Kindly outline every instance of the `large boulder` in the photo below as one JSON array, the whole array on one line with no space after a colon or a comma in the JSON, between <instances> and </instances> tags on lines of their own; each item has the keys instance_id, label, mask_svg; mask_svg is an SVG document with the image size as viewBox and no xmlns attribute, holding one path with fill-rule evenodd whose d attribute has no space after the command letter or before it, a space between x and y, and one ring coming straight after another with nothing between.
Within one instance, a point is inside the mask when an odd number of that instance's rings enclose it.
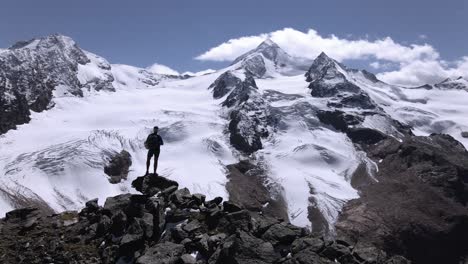
<instances>
[{"instance_id":1,"label":"large boulder","mask_svg":"<svg viewBox=\"0 0 468 264\"><path fill-rule=\"evenodd\" d=\"M109 176L109 182L115 184L127 179L129 169L132 164L131 156L129 152L123 149L120 153L114 152L116 153L110 153L107 163L104 168L104 172Z\"/></svg>"}]
</instances>

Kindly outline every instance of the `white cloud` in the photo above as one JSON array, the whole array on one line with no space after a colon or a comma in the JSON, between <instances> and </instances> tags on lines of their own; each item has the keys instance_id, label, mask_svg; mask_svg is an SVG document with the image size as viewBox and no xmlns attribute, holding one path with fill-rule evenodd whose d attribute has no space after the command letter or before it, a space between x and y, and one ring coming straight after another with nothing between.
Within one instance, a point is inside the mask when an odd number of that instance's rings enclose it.
<instances>
[{"instance_id":1,"label":"white cloud","mask_svg":"<svg viewBox=\"0 0 468 264\"><path fill-rule=\"evenodd\" d=\"M448 77L455 78L461 76L468 78L468 57L463 57L462 59L451 64L441 60L418 60L407 63L402 63L399 69L394 71L384 72L377 74L378 78L388 83L406 86L416 86L426 84L432 84L440 82Z\"/></svg>"},{"instance_id":2,"label":"white cloud","mask_svg":"<svg viewBox=\"0 0 468 264\"><path fill-rule=\"evenodd\" d=\"M313 29L303 32L290 28L285 28L274 32L232 39L213 48L194 58L198 60L223 61L231 61L248 51L253 49L266 39L270 38L291 55L313 59L322 51L338 61L349 60L364 60L373 68L381 72L376 76L389 83L410 86L438 82L448 77L464 76L468 78L468 56L451 64L441 60L439 53L435 48L428 44L406 44L395 42L391 37L387 37L373 40L366 38L356 40L347 38L341 38L334 35L323 36ZM420 34L419 39L427 39L427 35Z\"/></svg>"},{"instance_id":3,"label":"white cloud","mask_svg":"<svg viewBox=\"0 0 468 264\"><path fill-rule=\"evenodd\" d=\"M147 69L150 71L154 73L160 74L171 75L179 75L179 72L167 66L161 64L155 63L154 64L148 67Z\"/></svg>"},{"instance_id":4,"label":"white cloud","mask_svg":"<svg viewBox=\"0 0 468 264\"><path fill-rule=\"evenodd\" d=\"M280 30L269 33L232 39L215 47L196 57L199 60L226 61L232 61L237 57L259 45L265 39L270 38L291 55L313 59L323 51L338 61L349 59L363 59L372 57L379 60L386 60L394 62L411 61L411 60L427 58L432 59L438 59L439 53L431 46L426 44L420 45L416 44L408 45L404 45L397 43L389 37L384 38L371 41L367 39L354 40L350 40L333 35L325 37L320 35L317 31L310 29L306 32L303 32L290 28Z\"/></svg>"}]
</instances>

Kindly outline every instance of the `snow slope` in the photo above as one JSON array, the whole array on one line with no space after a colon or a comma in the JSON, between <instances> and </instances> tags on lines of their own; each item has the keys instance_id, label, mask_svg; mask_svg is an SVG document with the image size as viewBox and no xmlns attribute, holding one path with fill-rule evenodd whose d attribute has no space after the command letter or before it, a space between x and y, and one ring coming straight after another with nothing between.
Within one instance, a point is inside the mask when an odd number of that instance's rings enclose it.
<instances>
[{"instance_id":1,"label":"snow slope","mask_svg":"<svg viewBox=\"0 0 468 264\"><path fill-rule=\"evenodd\" d=\"M9 132L0 138L0 145L4 146L0 154L0 167L5 176L0 178L0 187L11 194L21 193L27 197L34 197L46 201L54 210L77 209L86 201L94 197L100 198L102 203L107 196L130 191L129 185L133 178L144 173L146 153L142 143L154 125L159 125L166 143L160 158L160 173L174 179L195 192L199 191L214 196L227 197L223 185L225 181L224 170L220 163L230 163L234 161L223 136L224 122L217 113L219 102L213 100L207 88L216 76L204 76L188 81L165 81L156 86L149 88L144 85L134 86L137 82L123 89L122 84L135 68L128 67L126 72L120 67L117 71L115 86L120 88L115 92L101 92L83 98L71 97L56 98L54 108L46 112L33 114L31 122ZM116 185L109 184L103 170L104 158L103 152L111 150L119 152L122 148L128 150L132 154L133 164L128 180ZM11 209L13 205L4 203L1 209L2 214Z\"/></svg>"}]
</instances>

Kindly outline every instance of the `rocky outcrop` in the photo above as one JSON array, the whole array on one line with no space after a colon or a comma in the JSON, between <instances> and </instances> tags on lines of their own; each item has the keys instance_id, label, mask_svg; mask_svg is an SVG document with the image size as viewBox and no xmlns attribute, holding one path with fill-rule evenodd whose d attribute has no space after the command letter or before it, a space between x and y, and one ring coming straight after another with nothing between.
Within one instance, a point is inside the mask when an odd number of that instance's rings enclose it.
<instances>
[{"instance_id":1,"label":"rocky outcrop","mask_svg":"<svg viewBox=\"0 0 468 264\"><path fill-rule=\"evenodd\" d=\"M270 114L270 108L259 92L254 79L251 75L246 75L244 80L242 80L230 71L228 71L219 77L208 89L212 89L214 99L226 96L226 98L221 105L227 108L227 117L229 120L228 128L229 132L229 139L232 146L237 150L245 154L250 154L262 148L262 138L269 137L269 126L273 126L275 121Z\"/></svg>"},{"instance_id":2,"label":"rocky outcrop","mask_svg":"<svg viewBox=\"0 0 468 264\"><path fill-rule=\"evenodd\" d=\"M384 139L368 149L369 156L378 163L379 169L376 177L378 182L361 187L361 198L352 201L345 206L336 226L337 231L340 237L353 241L358 244L371 244L393 254L402 254L417 263L458 263L468 256L467 236L468 232L468 212L467 208L468 196L468 153L460 142L447 135L434 134L428 137L407 137L401 142L392 138Z\"/></svg>"},{"instance_id":3,"label":"rocky outcrop","mask_svg":"<svg viewBox=\"0 0 468 264\"><path fill-rule=\"evenodd\" d=\"M0 262L5 263L154 263L258 263L280 263L289 264L312 263L410 263L403 258L396 256L391 257L375 247L359 248L341 240L327 241L320 237L310 235L307 231L276 218L253 214L232 202L228 201L222 202L221 198L206 200L203 194L192 194L186 189L178 189L177 183L155 175L136 178L133 185L144 194L126 194L108 198L103 207L99 206L97 199L89 201L81 212L69 212L48 216L43 215L33 208L20 209L7 213L6 218L0 220Z\"/></svg>"},{"instance_id":4,"label":"rocky outcrop","mask_svg":"<svg viewBox=\"0 0 468 264\"><path fill-rule=\"evenodd\" d=\"M406 135L412 135L411 128L399 122L386 113L366 92L353 81L355 75L362 76L370 83L375 83L380 82L374 75L366 71L359 71L354 69L350 69L332 59L322 52L314 61L305 75L307 81L313 97L323 98L327 98L327 109L320 110L317 114L317 116L321 122L347 134L350 139L355 143L364 144L373 144L389 136L401 138ZM376 122L386 131L376 131L372 124Z\"/></svg>"},{"instance_id":5,"label":"rocky outcrop","mask_svg":"<svg viewBox=\"0 0 468 264\"><path fill-rule=\"evenodd\" d=\"M15 128L18 124L28 123L30 110L41 112L53 106L52 99L54 95L61 96L67 95L76 96L83 96L83 88L95 90L114 90L112 84L113 78L110 72L110 65L103 59L82 50L70 38L59 35L53 35L43 38L19 42L0 54L0 103L0 134ZM95 64L96 68L102 70L103 74L99 78L90 73L86 72L79 76L80 67L88 64Z\"/></svg>"},{"instance_id":6,"label":"rocky outcrop","mask_svg":"<svg viewBox=\"0 0 468 264\"><path fill-rule=\"evenodd\" d=\"M104 168L105 174L109 176L109 182L115 184L127 179L129 169L132 164L131 156L129 152L123 149L120 153L110 153L108 158L107 163Z\"/></svg>"}]
</instances>

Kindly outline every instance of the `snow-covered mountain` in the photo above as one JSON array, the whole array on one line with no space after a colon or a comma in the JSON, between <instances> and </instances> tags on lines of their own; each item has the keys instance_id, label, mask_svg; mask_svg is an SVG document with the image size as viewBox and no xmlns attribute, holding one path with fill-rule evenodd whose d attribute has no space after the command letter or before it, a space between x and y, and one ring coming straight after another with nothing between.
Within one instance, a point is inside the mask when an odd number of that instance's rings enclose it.
<instances>
[{"instance_id":1,"label":"snow-covered mountain","mask_svg":"<svg viewBox=\"0 0 468 264\"><path fill-rule=\"evenodd\" d=\"M241 67L257 78L265 78L274 77L278 75L296 75L304 72L310 64L311 62L307 59L290 56L275 43L271 40L267 39L254 49L236 58L231 65L231 67L237 69Z\"/></svg>"},{"instance_id":2,"label":"snow-covered mountain","mask_svg":"<svg viewBox=\"0 0 468 264\"><path fill-rule=\"evenodd\" d=\"M0 98L4 103L0 105L0 125L5 133L0 138L0 210L2 214L13 208L31 204L58 211L80 208L86 200L97 197L103 200L108 196L130 191L130 181L144 173L146 154L143 141L154 125L159 125L165 143L160 159L160 174L175 180L192 191L205 193L212 197L240 197L238 201L251 209L285 215L294 225L311 226L314 231L330 232L343 205L349 200L359 196L358 187L373 181L379 165L366 156L366 147L383 138L402 139L410 134L426 135L436 132L448 133L468 147L468 139L462 137L461 132L468 131L468 117L467 92L461 79L443 82L433 87L404 88L384 83L367 71L350 69L322 53L312 62L290 56L270 40L238 58L228 68L189 78L168 77L127 65L112 65L99 56L82 50L69 38L58 35L18 44L0 53ZM112 185L103 169L114 156L124 150L130 152L132 163L127 179Z\"/></svg>"}]
</instances>

